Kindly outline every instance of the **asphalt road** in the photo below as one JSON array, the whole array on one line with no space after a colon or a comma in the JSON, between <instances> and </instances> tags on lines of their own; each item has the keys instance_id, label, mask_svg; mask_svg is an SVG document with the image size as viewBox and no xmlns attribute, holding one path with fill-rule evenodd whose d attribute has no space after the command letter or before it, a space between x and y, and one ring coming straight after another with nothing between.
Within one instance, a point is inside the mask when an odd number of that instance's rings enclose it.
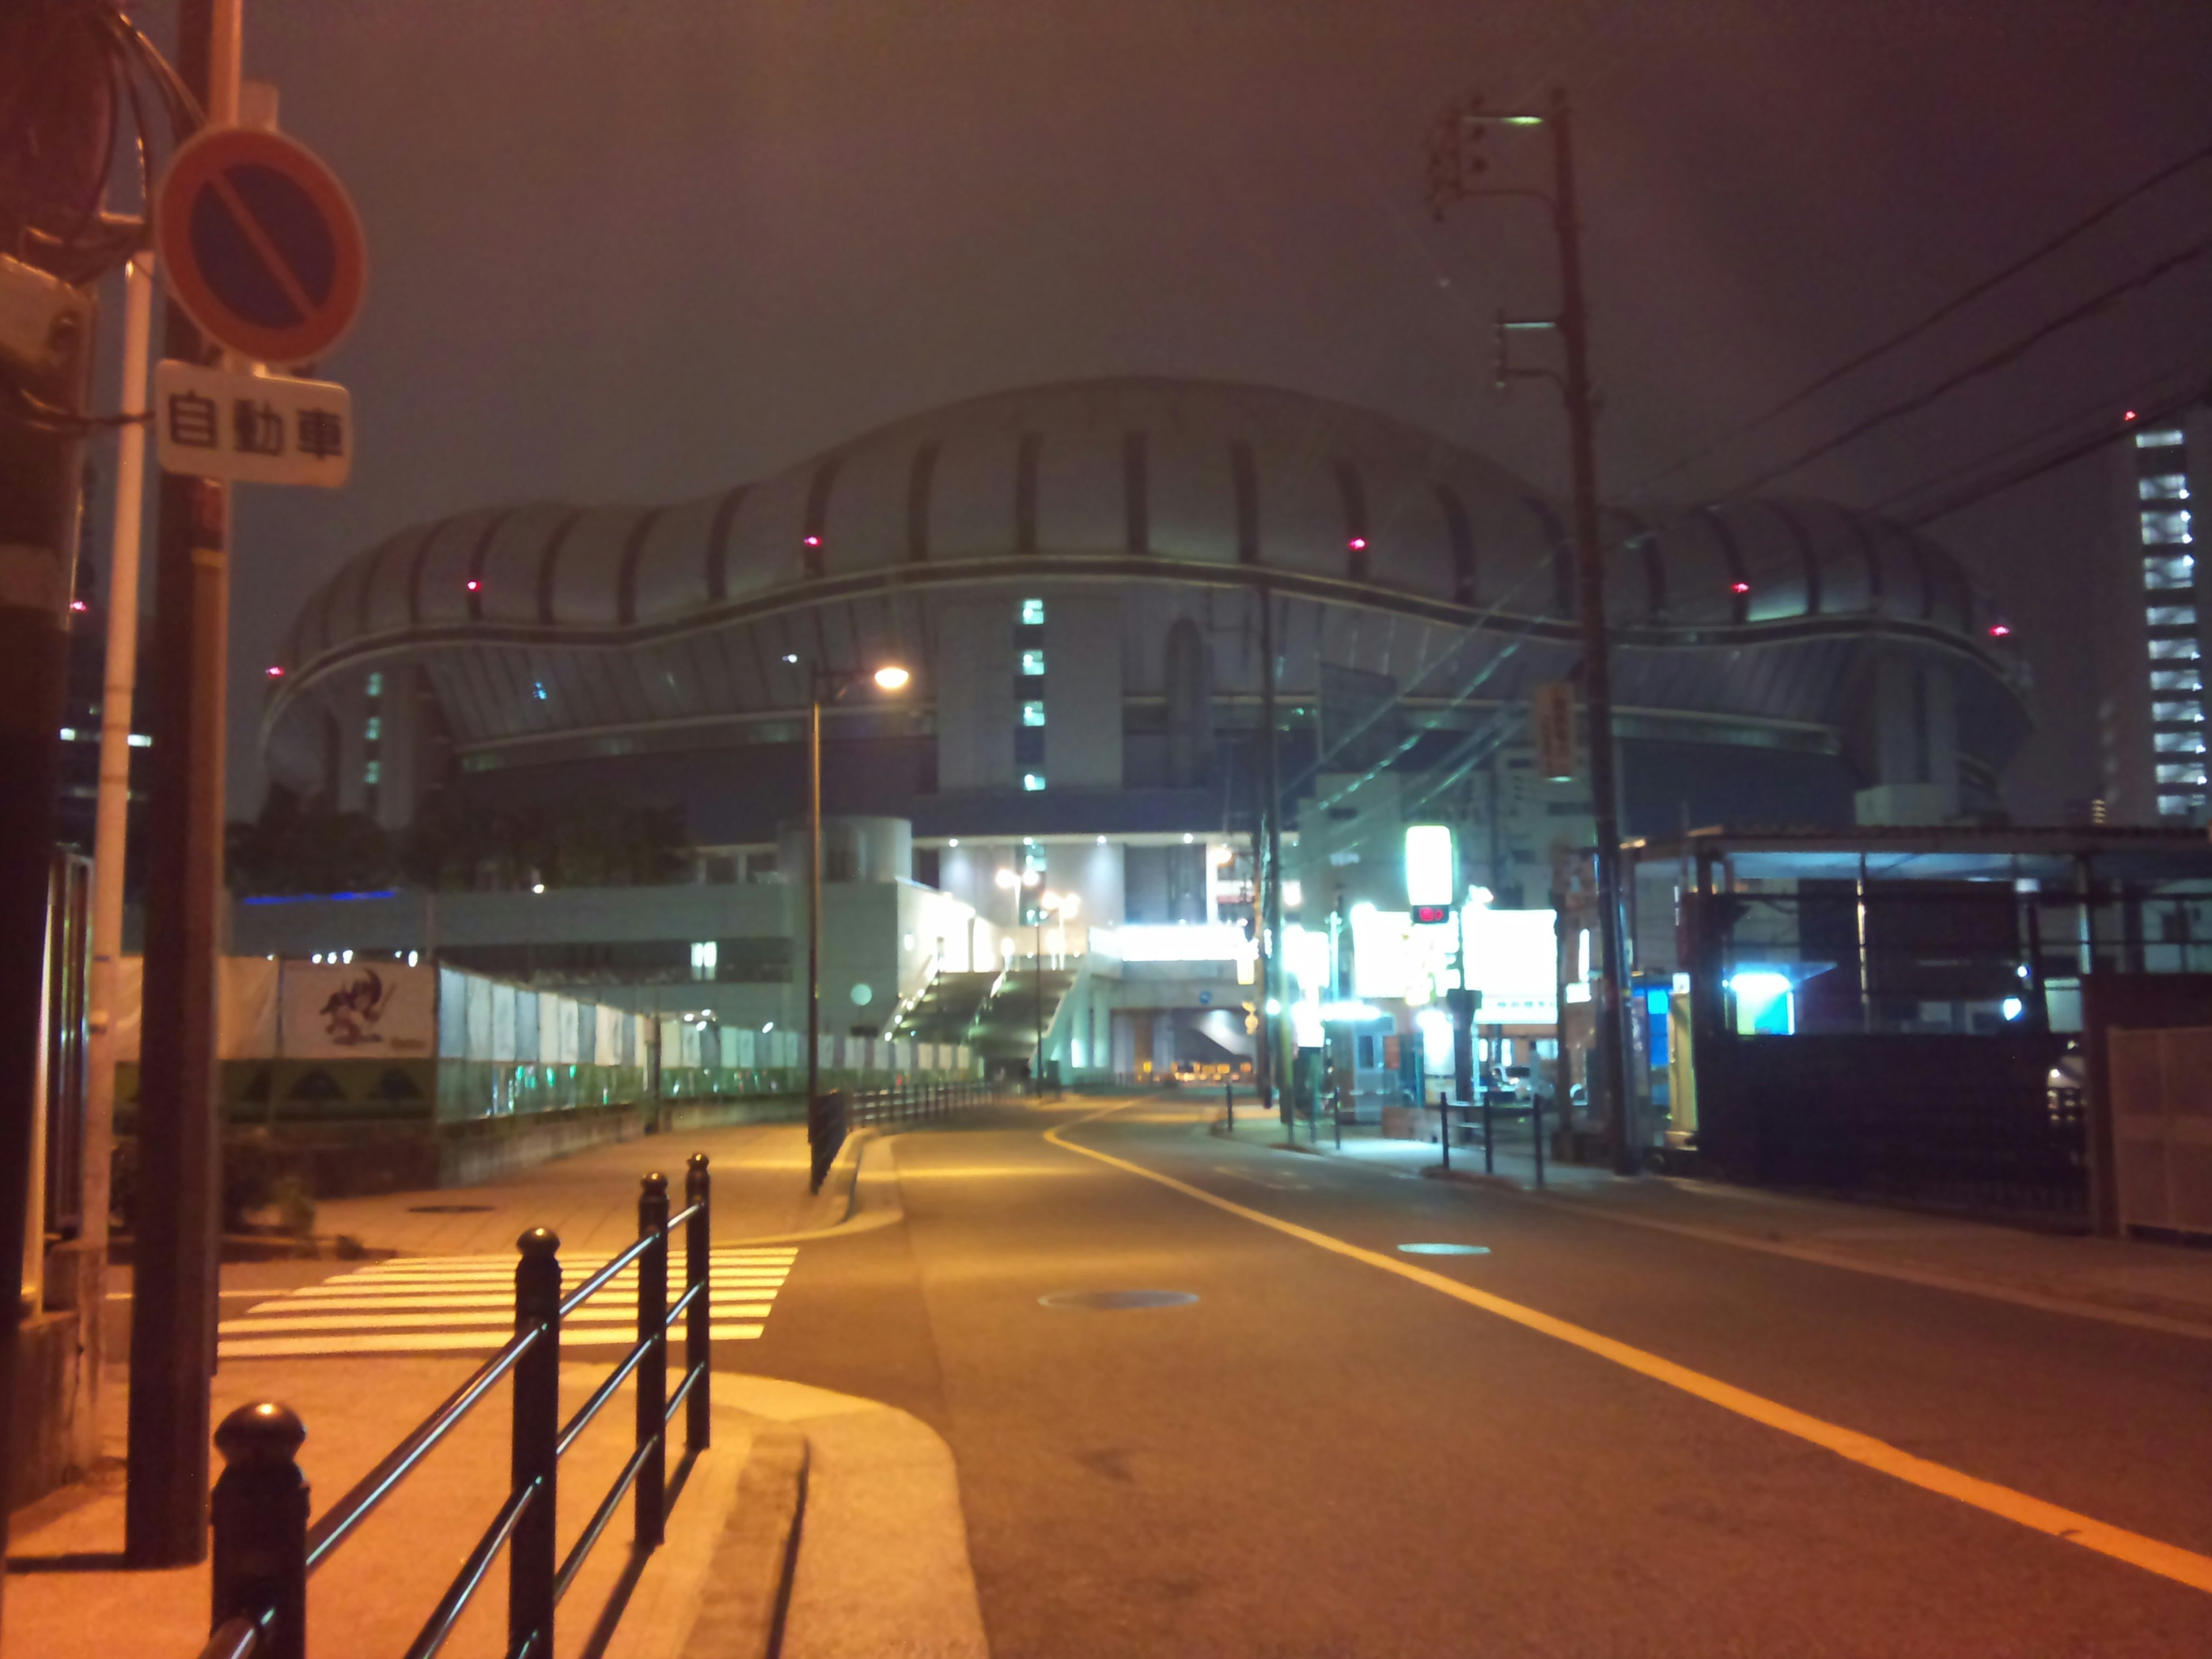
<instances>
[{"instance_id":1,"label":"asphalt road","mask_svg":"<svg viewBox=\"0 0 2212 1659\"><path fill-rule=\"evenodd\" d=\"M1069 1106L901 1136L869 1153L897 1170L904 1224L806 1246L764 1336L737 1364L895 1403L933 1425L955 1449L984 1614L998 1659L1089 1655L2197 1656L2212 1644L2212 1345L1609 1224L1515 1195L1225 1143L1174 1109L1145 1103L1085 1123L1101 1102ZM2021 1523L2039 1500L2153 1540L2104 1554ZM1569 1323L1540 1330L1328 1244L1335 1240ZM1058 1293L1163 1289L1196 1296L1183 1304L1097 1312L1045 1305ZM1055 1127L1066 1138L1255 1212L1239 1214L1046 1140ZM1840 1430L1887 1443L1853 1461L1819 1438ZM2159 1544L2180 1550L2168 1565L2203 1589L2133 1564ZM1399 1244L1478 1244L1488 1255L1410 1257ZM1966 1476L1977 1501L1926 1488ZM1593 1352L1578 1332L1628 1346ZM1311 1230L1289 1237L1255 1215Z\"/></svg>"}]
</instances>

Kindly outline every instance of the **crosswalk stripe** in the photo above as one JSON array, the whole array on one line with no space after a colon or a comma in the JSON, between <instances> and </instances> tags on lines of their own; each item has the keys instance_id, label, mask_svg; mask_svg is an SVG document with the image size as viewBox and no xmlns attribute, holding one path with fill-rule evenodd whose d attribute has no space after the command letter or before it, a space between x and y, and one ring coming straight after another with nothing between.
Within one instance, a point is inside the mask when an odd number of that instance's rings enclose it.
<instances>
[{"instance_id":1,"label":"crosswalk stripe","mask_svg":"<svg viewBox=\"0 0 2212 1659\"><path fill-rule=\"evenodd\" d=\"M222 1358L333 1357L370 1352L403 1353L431 1351L497 1351L513 1334L510 1329L477 1331L433 1331L419 1333L363 1333L360 1334L302 1337L251 1336L225 1340L221 1346ZM563 1335L563 1352L580 1347L628 1347L635 1339L630 1334L611 1330ZM715 1341L756 1340L763 1335L763 1325L757 1322L712 1326L709 1336Z\"/></svg>"},{"instance_id":2,"label":"crosswalk stripe","mask_svg":"<svg viewBox=\"0 0 2212 1659\"><path fill-rule=\"evenodd\" d=\"M313 1287L283 1298L291 1306L312 1302L330 1306L512 1306L515 1298L513 1290L485 1291L467 1288L442 1292L407 1291L374 1294L351 1290L338 1291ZM784 1281L729 1280L715 1279L709 1280L710 1295L719 1297L726 1293L774 1294ZM626 1286L618 1283L602 1288L592 1300L593 1304L611 1300L635 1300L636 1291L635 1283ZM685 1287L679 1280L671 1282L671 1297L679 1296Z\"/></svg>"},{"instance_id":3,"label":"crosswalk stripe","mask_svg":"<svg viewBox=\"0 0 2212 1659\"><path fill-rule=\"evenodd\" d=\"M319 1316L257 1318L250 1316L218 1323L219 1334L267 1334L295 1331L454 1327L486 1328L484 1316L476 1312L423 1312L383 1316ZM580 1310L562 1322L563 1344L573 1340L571 1333L580 1325L618 1325L635 1332L635 1315L623 1310L603 1315ZM713 1314L739 1318L765 1318L770 1310L770 1303L714 1304Z\"/></svg>"},{"instance_id":4,"label":"crosswalk stripe","mask_svg":"<svg viewBox=\"0 0 2212 1659\"><path fill-rule=\"evenodd\" d=\"M514 1257L503 1255L466 1257L408 1258L367 1266L259 1300L218 1326L220 1356L238 1358L497 1350L513 1335ZM728 1246L710 1252L708 1297L711 1340L757 1340L796 1258L796 1247L773 1250ZM641 1274L631 1263L562 1322L562 1349L626 1346L635 1340ZM672 1251L667 1300L672 1307L684 1293L684 1261ZM574 1267L563 1277L571 1290L599 1270L605 1259Z\"/></svg>"}]
</instances>

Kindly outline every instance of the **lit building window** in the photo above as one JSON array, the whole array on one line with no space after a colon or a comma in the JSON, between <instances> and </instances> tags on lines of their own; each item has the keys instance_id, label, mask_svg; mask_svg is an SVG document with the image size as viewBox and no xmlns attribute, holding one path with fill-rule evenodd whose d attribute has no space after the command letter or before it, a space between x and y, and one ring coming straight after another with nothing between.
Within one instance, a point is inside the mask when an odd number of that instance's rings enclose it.
<instances>
[{"instance_id":1,"label":"lit building window","mask_svg":"<svg viewBox=\"0 0 2212 1659\"><path fill-rule=\"evenodd\" d=\"M1047 786L1046 775L1038 772L1031 771L1023 774L1023 787L1025 791L1036 792L1044 790Z\"/></svg>"},{"instance_id":2,"label":"lit building window","mask_svg":"<svg viewBox=\"0 0 2212 1659\"><path fill-rule=\"evenodd\" d=\"M1040 597L1022 599L1020 608L1020 623L1024 625L1042 625L1045 620L1045 603Z\"/></svg>"},{"instance_id":3,"label":"lit building window","mask_svg":"<svg viewBox=\"0 0 2212 1659\"><path fill-rule=\"evenodd\" d=\"M1039 677L1045 673L1045 656L1042 649L1028 649L1021 652L1019 672L1025 677Z\"/></svg>"},{"instance_id":4,"label":"lit building window","mask_svg":"<svg viewBox=\"0 0 2212 1659\"><path fill-rule=\"evenodd\" d=\"M2154 723L2181 723L2201 724L2203 720L2202 704L2191 702L2154 702L2152 708L2152 717Z\"/></svg>"},{"instance_id":5,"label":"lit building window","mask_svg":"<svg viewBox=\"0 0 2212 1659\"><path fill-rule=\"evenodd\" d=\"M2206 752L2205 739L2201 732L2161 732L2154 735L2154 748L2160 752L2202 755Z\"/></svg>"},{"instance_id":6,"label":"lit building window","mask_svg":"<svg viewBox=\"0 0 2212 1659\"><path fill-rule=\"evenodd\" d=\"M372 715L368 719L365 727L365 738L369 742L374 743L380 740L380 717Z\"/></svg>"},{"instance_id":7,"label":"lit building window","mask_svg":"<svg viewBox=\"0 0 2212 1659\"><path fill-rule=\"evenodd\" d=\"M2138 481L2140 497L2144 500L2159 501L2187 501L2190 497L2187 478L2183 473L2169 473L2141 477Z\"/></svg>"},{"instance_id":8,"label":"lit building window","mask_svg":"<svg viewBox=\"0 0 2212 1659\"><path fill-rule=\"evenodd\" d=\"M2193 556L2186 553L2148 556L2142 561L2146 588L2182 588L2193 586L2195 577Z\"/></svg>"},{"instance_id":9,"label":"lit building window","mask_svg":"<svg viewBox=\"0 0 2212 1659\"><path fill-rule=\"evenodd\" d=\"M2150 545L2188 544L2191 541L2191 514L2185 511L2146 512L2141 515L2143 544Z\"/></svg>"},{"instance_id":10,"label":"lit building window","mask_svg":"<svg viewBox=\"0 0 2212 1659\"><path fill-rule=\"evenodd\" d=\"M2146 623L2151 627L2193 625L2197 620L2196 608L2192 605L2148 606L2146 612Z\"/></svg>"},{"instance_id":11,"label":"lit building window","mask_svg":"<svg viewBox=\"0 0 2212 1659\"><path fill-rule=\"evenodd\" d=\"M1043 702L1040 700L1032 700L1023 702L1021 716L1024 726L1040 727L1046 724L1045 708Z\"/></svg>"},{"instance_id":12,"label":"lit building window","mask_svg":"<svg viewBox=\"0 0 2212 1659\"><path fill-rule=\"evenodd\" d=\"M2180 763L2159 765L2155 769L2156 781L2160 784L2182 784L2203 786L2208 781L2205 767L2202 763L2194 764Z\"/></svg>"},{"instance_id":13,"label":"lit building window","mask_svg":"<svg viewBox=\"0 0 2212 1659\"><path fill-rule=\"evenodd\" d=\"M2179 428L2162 428L2137 433L2136 439L2136 447L2140 448L2153 448L2180 446L2184 441L2184 434Z\"/></svg>"},{"instance_id":14,"label":"lit building window","mask_svg":"<svg viewBox=\"0 0 2212 1659\"><path fill-rule=\"evenodd\" d=\"M2154 670L2150 676L2151 688L2154 690L2197 690L2202 689L2202 677L2200 669L2187 668L2174 670Z\"/></svg>"},{"instance_id":15,"label":"lit building window","mask_svg":"<svg viewBox=\"0 0 2212 1659\"><path fill-rule=\"evenodd\" d=\"M2194 639L2152 640L2148 644L2148 656L2154 659L2180 659L2194 662L2200 657L2197 643Z\"/></svg>"},{"instance_id":16,"label":"lit building window","mask_svg":"<svg viewBox=\"0 0 2212 1659\"><path fill-rule=\"evenodd\" d=\"M2185 815L2195 803L2195 799L2187 795L2161 794L2158 799L2158 810L2162 816L2176 816Z\"/></svg>"},{"instance_id":17,"label":"lit building window","mask_svg":"<svg viewBox=\"0 0 2212 1659\"><path fill-rule=\"evenodd\" d=\"M384 676L380 671L372 671L366 678L365 688L366 695L372 699L382 696Z\"/></svg>"},{"instance_id":18,"label":"lit building window","mask_svg":"<svg viewBox=\"0 0 2212 1659\"><path fill-rule=\"evenodd\" d=\"M717 941L694 942L690 948L693 977L695 981L713 981L716 976L719 953Z\"/></svg>"},{"instance_id":19,"label":"lit building window","mask_svg":"<svg viewBox=\"0 0 2212 1659\"><path fill-rule=\"evenodd\" d=\"M364 769L364 782L372 787L379 784L380 778L380 761L373 759L367 762Z\"/></svg>"}]
</instances>

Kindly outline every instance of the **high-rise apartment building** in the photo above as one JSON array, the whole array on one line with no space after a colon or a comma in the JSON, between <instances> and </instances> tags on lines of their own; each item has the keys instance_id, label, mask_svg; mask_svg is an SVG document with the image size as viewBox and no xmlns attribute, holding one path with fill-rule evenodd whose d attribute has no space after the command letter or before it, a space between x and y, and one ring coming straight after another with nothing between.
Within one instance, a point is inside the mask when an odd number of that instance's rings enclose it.
<instances>
[{"instance_id":1,"label":"high-rise apartment building","mask_svg":"<svg viewBox=\"0 0 2212 1659\"><path fill-rule=\"evenodd\" d=\"M2212 593L2203 593L2194 535L2195 485L2212 486L2212 422L2201 410L2134 427L2118 456L2119 539L2127 569L2114 572L2120 587L2106 638L2098 733L2103 751L2105 793L2114 822L2174 825L2203 824L2212 814L2212 783L2208 782L2205 619L2212 619Z\"/></svg>"},{"instance_id":2,"label":"high-rise apartment building","mask_svg":"<svg viewBox=\"0 0 2212 1659\"><path fill-rule=\"evenodd\" d=\"M2182 422L2175 421L2145 427L2133 434L2132 452L2136 542L2142 581L2146 687L2149 703L2152 771L2157 815L2163 821L2201 822L2205 816L2208 792L2202 624L2191 522L2189 433Z\"/></svg>"}]
</instances>

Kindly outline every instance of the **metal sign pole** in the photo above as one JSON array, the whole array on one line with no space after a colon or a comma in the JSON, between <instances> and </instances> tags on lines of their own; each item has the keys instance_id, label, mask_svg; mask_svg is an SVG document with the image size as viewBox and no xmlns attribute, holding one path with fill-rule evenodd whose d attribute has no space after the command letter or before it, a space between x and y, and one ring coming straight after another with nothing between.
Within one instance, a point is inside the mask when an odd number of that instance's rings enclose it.
<instances>
[{"instance_id":1,"label":"metal sign pole","mask_svg":"<svg viewBox=\"0 0 2212 1659\"><path fill-rule=\"evenodd\" d=\"M223 882L222 855L229 507L226 487L213 480L165 474L160 482L156 570L155 735L152 816L167 829L149 847L137 1166L158 1176L137 1182L125 1553L133 1566L185 1565L206 1559L210 1460L210 1385L215 1358L222 1106L216 1037ZM211 126L234 124L239 86L240 0L180 0L178 68L187 86L204 99ZM189 363L204 361L211 352L197 325L173 302L164 316L164 355Z\"/></svg>"}]
</instances>

